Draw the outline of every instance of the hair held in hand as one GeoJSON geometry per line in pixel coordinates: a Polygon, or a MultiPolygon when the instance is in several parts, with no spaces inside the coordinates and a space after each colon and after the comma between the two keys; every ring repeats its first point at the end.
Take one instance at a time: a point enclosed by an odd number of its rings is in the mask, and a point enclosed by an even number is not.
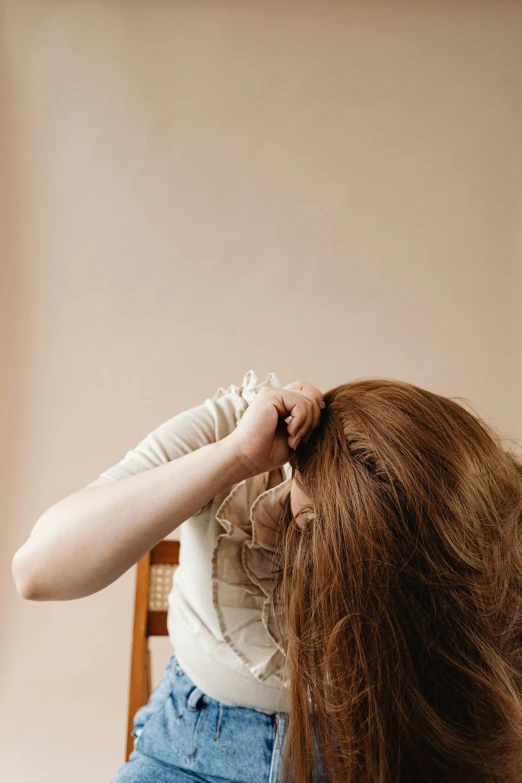
{"type": "Polygon", "coordinates": [[[272,598],[286,649],[285,679],[290,693],[282,776],[285,783],[465,783],[521,783],[522,772],[522,462],[495,429],[458,402],[404,382],[389,380],[361,380],[339,386],[324,394],[326,405],[319,425],[290,457],[295,479],[310,499],[313,517],[301,530],[292,515],[289,501],[284,505],[272,598]]]}

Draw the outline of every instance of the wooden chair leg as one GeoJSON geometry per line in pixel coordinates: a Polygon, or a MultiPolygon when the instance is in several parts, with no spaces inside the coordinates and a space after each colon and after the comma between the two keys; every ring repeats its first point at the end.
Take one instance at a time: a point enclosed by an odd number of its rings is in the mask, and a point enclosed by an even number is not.
{"type": "Polygon", "coordinates": [[[134,738],[131,734],[133,727],[133,720],[137,710],[147,702],[151,692],[150,656],[147,633],[147,617],[149,597],[150,569],[150,551],[137,563],[134,620],[130,676],[128,711],[126,746],[126,760],[127,762],[134,747],[134,738]]]}
{"type": "Polygon", "coordinates": [[[151,657],[150,650],[147,643],[146,655],[145,660],[145,673],[144,682],[146,690],[144,696],[144,703],[147,703],[149,699],[152,692],[152,686],[151,657]]]}
{"type": "Polygon", "coordinates": [[[149,597],[151,582],[151,566],[164,564],[176,567],[179,563],[179,552],[180,546],[178,541],[164,540],[159,543],[137,563],[135,592],[134,615],[128,710],[126,746],[126,760],[128,761],[134,747],[134,738],[132,734],[135,713],[149,701],[152,691],[152,674],[151,655],[149,647],[149,636],[168,636],[168,613],[166,609],[155,611],[149,611],[149,597]]]}

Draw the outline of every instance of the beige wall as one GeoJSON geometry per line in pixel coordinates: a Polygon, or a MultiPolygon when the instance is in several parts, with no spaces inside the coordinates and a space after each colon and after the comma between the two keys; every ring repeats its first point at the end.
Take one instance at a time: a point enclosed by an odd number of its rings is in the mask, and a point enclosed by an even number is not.
{"type": "MultiPolygon", "coordinates": [[[[213,393],[217,386],[240,382],[249,367],[261,375],[275,369],[283,384],[302,376],[324,389],[359,376],[398,377],[444,394],[468,397],[478,411],[512,437],[522,437],[521,213],[522,209],[522,4],[515,2],[265,2],[120,0],[81,2],[0,0],[0,155],[2,402],[2,645],[0,651],[0,770],[8,783],[90,783],[111,780],[124,754],[134,569],[101,593],[73,602],[31,603],[18,598],[10,573],[11,558],[45,508],[95,478],[158,423],[213,393]]],[[[170,650],[162,644],[155,659],[156,680],[170,650]]]]}

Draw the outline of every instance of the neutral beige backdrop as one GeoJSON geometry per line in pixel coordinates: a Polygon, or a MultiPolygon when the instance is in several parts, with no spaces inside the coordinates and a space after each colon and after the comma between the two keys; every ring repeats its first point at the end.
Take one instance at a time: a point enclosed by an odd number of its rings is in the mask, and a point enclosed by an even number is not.
{"type": "MultiPolygon", "coordinates": [[[[443,394],[464,396],[492,423],[511,437],[522,438],[521,218],[522,214],[522,4],[518,2],[349,2],[181,0],[0,1],[0,191],[2,395],[2,529],[0,689],[0,774],[7,783],[108,783],[124,759],[134,568],[101,593],[74,602],[24,602],[16,593],[10,570],[12,556],[46,507],[93,480],[160,422],[255,370],[261,378],[274,369],[283,384],[302,377],[324,389],[368,375],[404,379],[443,394]]],[[[155,679],[159,677],[170,648],[155,646],[155,679]]]]}

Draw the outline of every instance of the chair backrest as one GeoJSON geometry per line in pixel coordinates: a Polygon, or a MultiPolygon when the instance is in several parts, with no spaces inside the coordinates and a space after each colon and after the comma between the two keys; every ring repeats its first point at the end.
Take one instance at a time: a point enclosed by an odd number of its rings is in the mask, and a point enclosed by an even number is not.
{"type": "Polygon", "coordinates": [[[150,650],[148,640],[150,636],[168,636],[167,622],[168,596],[172,587],[173,572],[179,563],[179,541],[165,540],[160,542],[137,563],[134,610],[134,617],[129,690],[126,747],[126,761],[134,748],[134,739],[131,734],[134,716],[138,709],[147,703],[152,692],[150,650]]]}

